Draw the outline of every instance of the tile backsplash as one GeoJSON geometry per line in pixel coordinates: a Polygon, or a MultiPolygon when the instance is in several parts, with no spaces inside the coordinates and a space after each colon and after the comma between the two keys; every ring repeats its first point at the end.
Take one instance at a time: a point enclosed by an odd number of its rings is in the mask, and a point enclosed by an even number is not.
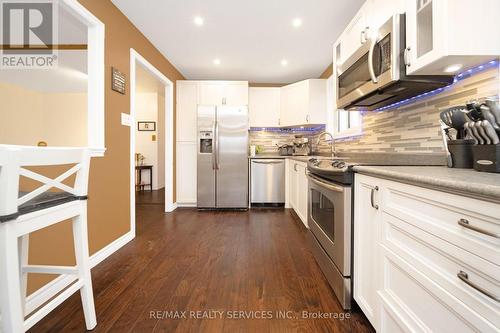
{"type": "Polygon", "coordinates": [[[312,139],[322,131],[323,127],[322,129],[315,128],[315,130],[310,131],[274,130],[250,131],[249,140],[249,144],[259,146],[262,148],[264,153],[277,153],[277,148],[276,144],[280,146],[286,144],[291,144],[295,137],[295,135],[302,135],[311,139],[312,139]]]}
{"type": "MultiPolygon", "coordinates": [[[[499,94],[500,86],[500,68],[495,67],[462,79],[438,94],[431,97],[422,99],[414,103],[390,110],[375,112],[363,112],[362,116],[363,128],[363,134],[355,137],[336,139],[336,151],[353,152],[360,152],[425,153],[443,153],[444,151],[439,123],[439,114],[443,109],[455,105],[463,105],[467,100],[478,99],[499,94]]],[[[266,153],[276,152],[276,147],[272,145],[272,140],[279,144],[290,143],[297,133],[268,131],[250,131],[250,145],[261,145],[266,153]]],[[[322,130],[298,133],[310,137],[315,143],[315,138],[322,130]]],[[[318,148],[323,152],[329,151],[329,146],[323,145],[318,148]]]]}

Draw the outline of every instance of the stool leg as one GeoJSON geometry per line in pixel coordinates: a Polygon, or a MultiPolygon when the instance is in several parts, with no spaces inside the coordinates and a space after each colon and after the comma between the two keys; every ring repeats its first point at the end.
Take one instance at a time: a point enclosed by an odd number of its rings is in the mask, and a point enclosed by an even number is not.
{"type": "Polygon", "coordinates": [[[81,210],[80,215],[73,218],[73,232],[75,251],[76,263],[78,267],[79,277],[83,282],[83,286],[80,290],[82,303],[85,319],[87,329],[92,330],[97,325],[91,277],[90,270],[88,245],[87,226],[87,201],[81,201],[81,210]]]}
{"type": "Polygon", "coordinates": [[[25,332],[23,327],[24,321],[23,308],[21,302],[21,291],[19,269],[18,241],[16,236],[13,232],[13,222],[0,224],[0,309],[2,317],[2,324],[3,332],[25,332]]]}
{"type": "Polygon", "coordinates": [[[28,265],[29,247],[29,233],[18,238],[19,258],[20,275],[21,281],[20,285],[21,287],[21,302],[23,309],[23,314],[26,315],[26,306],[27,286],[27,282],[28,274],[22,272],[22,267],[28,265]]]}

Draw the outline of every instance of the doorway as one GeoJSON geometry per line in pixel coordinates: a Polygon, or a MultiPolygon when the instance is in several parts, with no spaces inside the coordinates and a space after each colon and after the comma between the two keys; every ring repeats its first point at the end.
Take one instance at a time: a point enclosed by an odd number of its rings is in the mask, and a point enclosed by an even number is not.
{"type": "Polygon", "coordinates": [[[130,115],[131,122],[130,131],[130,167],[131,229],[135,236],[135,210],[137,203],[159,204],[164,205],[164,212],[171,212],[176,208],[173,202],[173,83],[137,52],[131,48],[130,65],[131,86],[130,115]]]}

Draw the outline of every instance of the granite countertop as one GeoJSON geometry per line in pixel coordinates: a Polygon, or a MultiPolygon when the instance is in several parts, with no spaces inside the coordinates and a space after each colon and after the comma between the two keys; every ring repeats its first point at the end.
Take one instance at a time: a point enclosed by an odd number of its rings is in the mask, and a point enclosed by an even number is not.
{"type": "Polygon", "coordinates": [[[306,162],[311,158],[329,158],[326,156],[313,155],[307,156],[282,156],[275,154],[258,154],[254,156],[248,156],[249,159],[291,159],[299,161],[306,162]]]}
{"type": "Polygon", "coordinates": [[[467,196],[500,202],[500,174],[480,172],[470,169],[464,169],[450,168],[442,166],[355,166],[353,171],[364,174],[399,181],[448,192],[463,194],[467,196]]]}
{"type": "Polygon", "coordinates": [[[290,156],[281,156],[277,154],[257,154],[254,156],[248,156],[249,159],[284,159],[290,156]]]}

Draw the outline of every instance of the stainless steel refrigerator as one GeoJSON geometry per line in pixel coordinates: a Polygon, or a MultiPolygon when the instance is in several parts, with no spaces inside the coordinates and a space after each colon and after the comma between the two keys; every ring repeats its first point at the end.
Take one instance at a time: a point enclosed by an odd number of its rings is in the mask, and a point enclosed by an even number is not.
{"type": "Polygon", "coordinates": [[[197,176],[197,206],[201,209],[227,208],[229,209],[248,208],[248,106],[235,107],[225,106],[199,106],[197,124],[198,131],[197,176]]]}

